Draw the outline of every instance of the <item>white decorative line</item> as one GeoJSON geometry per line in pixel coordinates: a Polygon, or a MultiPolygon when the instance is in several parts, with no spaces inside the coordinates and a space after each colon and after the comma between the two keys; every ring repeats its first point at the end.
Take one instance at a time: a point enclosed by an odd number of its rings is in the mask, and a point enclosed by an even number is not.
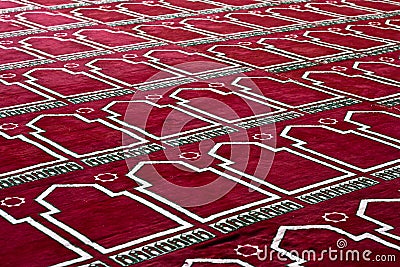
{"type": "Polygon", "coordinates": [[[184,152],[180,154],[179,158],[190,160],[195,160],[200,158],[201,156],[201,154],[197,152],[184,152]]]}
{"type": "Polygon", "coordinates": [[[95,176],[94,175],[95,180],[103,182],[111,182],[116,180],[117,178],[118,180],[118,175],[114,173],[101,173],[103,174],[99,174],[95,176]]]}
{"type": "Polygon", "coordinates": [[[19,127],[19,125],[15,123],[4,123],[0,125],[0,129],[3,130],[11,130],[15,129],[19,127]]]}
{"type": "Polygon", "coordinates": [[[144,97],[148,100],[158,100],[162,98],[162,95],[154,94],[150,94],[152,95],[147,95],[144,97]]]}
{"type": "Polygon", "coordinates": [[[84,108],[80,108],[76,110],[78,112],[76,113],[84,114],[88,114],[93,112],[95,110],[92,108],[82,107],[84,108]]]}
{"type": "Polygon", "coordinates": [[[7,79],[13,78],[16,77],[16,74],[12,73],[3,73],[5,74],[1,74],[0,77],[0,78],[7,79]]]}
{"type": "Polygon", "coordinates": [[[235,250],[237,255],[245,257],[256,256],[263,252],[262,251],[258,246],[255,246],[248,244],[244,245],[238,245],[236,249],[235,250]],[[255,250],[254,252],[249,254],[244,254],[239,250],[243,248],[251,248],[255,250]]]}
{"type": "Polygon", "coordinates": [[[0,201],[1,205],[1,206],[12,207],[17,207],[25,203],[25,198],[15,197],[6,197],[6,198],[0,201]],[[15,202],[13,201],[18,200],[19,202],[12,204],[10,204],[10,201],[15,202]]]}
{"type": "Polygon", "coordinates": [[[67,63],[63,66],[66,68],[75,68],[81,66],[77,63],[67,63]]]}
{"type": "Polygon", "coordinates": [[[341,66],[333,66],[331,69],[335,71],[346,71],[347,69],[347,67],[341,66]]]}
{"type": "Polygon", "coordinates": [[[275,137],[271,134],[262,133],[260,134],[254,134],[253,137],[254,139],[259,140],[270,140],[275,137]]]}
{"type": "Polygon", "coordinates": [[[344,213],[336,212],[332,212],[330,213],[326,213],[321,217],[323,217],[325,221],[333,222],[335,223],[348,221],[347,220],[349,217],[344,213]],[[335,215],[339,215],[343,217],[340,219],[330,219],[329,217],[333,215],[333,216],[335,215]]]}
{"type": "Polygon", "coordinates": [[[321,118],[319,121],[320,124],[329,125],[334,125],[338,123],[339,122],[335,119],[329,118],[321,118]]]}

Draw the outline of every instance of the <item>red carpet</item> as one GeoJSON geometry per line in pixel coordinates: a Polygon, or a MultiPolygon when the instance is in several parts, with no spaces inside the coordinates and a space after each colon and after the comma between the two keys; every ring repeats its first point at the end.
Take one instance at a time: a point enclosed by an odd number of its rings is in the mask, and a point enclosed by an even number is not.
{"type": "Polygon", "coordinates": [[[1,92],[0,121],[0,234],[1,238],[0,267],[84,266],[89,267],[149,266],[205,267],[296,266],[399,266],[400,258],[400,53],[400,0],[163,0],[141,1],[106,0],[7,0],[0,2],[0,88],[1,92]]]}

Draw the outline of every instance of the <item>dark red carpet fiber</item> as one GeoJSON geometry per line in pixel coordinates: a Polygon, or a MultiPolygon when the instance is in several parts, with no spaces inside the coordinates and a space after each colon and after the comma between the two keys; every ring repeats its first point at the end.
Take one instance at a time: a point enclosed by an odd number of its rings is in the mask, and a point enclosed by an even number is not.
{"type": "Polygon", "coordinates": [[[109,267],[142,266],[183,267],[331,266],[400,266],[400,0],[88,0],[0,0],[0,267],[109,267]]]}

